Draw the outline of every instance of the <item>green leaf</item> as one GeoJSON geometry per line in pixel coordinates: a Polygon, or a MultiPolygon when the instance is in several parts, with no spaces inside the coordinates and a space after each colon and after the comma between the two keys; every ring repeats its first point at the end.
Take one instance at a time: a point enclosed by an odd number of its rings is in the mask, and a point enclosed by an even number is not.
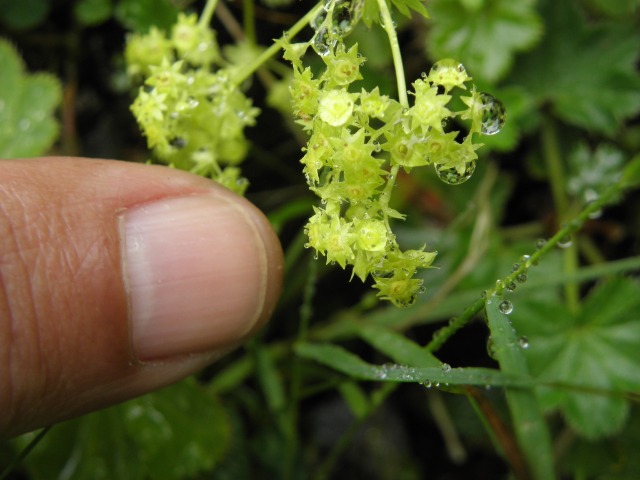
{"type": "MultiPolygon", "coordinates": [[[[550,436],[534,391],[527,389],[511,389],[507,388],[506,394],[513,425],[520,447],[525,455],[533,478],[537,480],[555,479],[550,436]]],[[[514,331],[508,316],[500,311],[502,302],[499,298],[487,299],[486,306],[487,319],[494,347],[494,352],[502,371],[507,374],[516,375],[524,379],[529,379],[529,370],[519,342],[514,331]]]]}
{"type": "Polygon", "coordinates": [[[488,81],[494,82],[505,75],[511,66],[516,52],[528,49],[536,43],[542,33],[541,22],[534,8],[535,4],[534,0],[488,0],[479,5],[474,5],[472,10],[465,8],[466,3],[459,0],[434,0],[430,7],[434,21],[431,34],[428,40],[428,49],[433,58],[452,57],[464,63],[471,75],[488,81]]]}
{"type": "Polygon", "coordinates": [[[113,7],[112,0],[80,0],[73,5],[75,18],[81,23],[88,26],[97,25],[104,22],[110,18],[112,13],[113,7]]]}
{"type": "Polygon", "coordinates": [[[0,21],[13,28],[22,30],[36,27],[45,20],[50,10],[50,2],[47,0],[23,0],[19,1],[13,0],[0,0],[0,21]]]}
{"type": "Polygon", "coordinates": [[[211,397],[207,395],[192,378],[176,385],[108,409],[87,415],[79,419],[54,426],[34,451],[25,459],[27,468],[33,480],[53,478],[108,480],[118,478],[132,480],[172,480],[192,477],[199,472],[211,469],[222,457],[229,442],[229,428],[221,406],[211,397]]]}
{"type": "MultiPolygon", "coordinates": [[[[425,18],[429,18],[430,16],[422,0],[386,0],[388,5],[389,4],[393,5],[394,9],[404,15],[410,18],[412,10],[425,18]]],[[[379,23],[380,19],[379,14],[378,0],[364,0],[363,12],[362,19],[365,25],[368,27],[375,23],[379,23]]]]}
{"type": "Polygon", "coordinates": [[[513,81],[525,86],[536,98],[538,103],[551,102],[555,113],[564,120],[574,125],[612,136],[624,120],[637,114],[640,110],[640,75],[637,70],[636,63],[640,55],[640,34],[632,21],[620,21],[596,24],[586,22],[585,16],[572,0],[562,2],[547,0],[543,8],[546,30],[544,39],[535,51],[521,58],[514,70],[513,81]]]}
{"type": "Polygon", "coordinates": [[[62,91],[59,81],[52,75],[41,73],[30,75],[24,73],[24,65],[14,47],[7,41],[0,39],[0,104],[0,158],[30,157],[44,154],[51,146],[59,133],[59,125],[51,115],[62,99],[62,91]]]}
{"type": "Polygon", "coordinates": [[[352,412],[357,419],[364,419],[370,412],[371,408],[369,400],[362,388],[355,382],[344,382],[339,385],[338,389],[352,412]]]}
{"type": "Polygon", "coordinates": [[[409,383],[454,385],[504,386],[505,385],[522,386],[528,383],[515,377],[508,377],[496,370],[481,368],[452,368],[444,363],[439,367],[412,367],[396,364],[374,365],[367,363],[357,356],[341,347],[331,344],[297,343],[295,347],[295,353],[303,358],[315,361],[353,378],[361,380],[409,383]]]}
{"type": "Polygon", "coordinates": [[[115,9],[115,17],[126,27],[137,32],[147,32],[153,25],[166,32],[175,22],[179,11],[170,0],[120,0],[115,9]]]}
{"type": "Polygon", "coordinates": [[[640,309],[640,283],[624,278],[617,278],[599,286],[592,291],[577,314],[573,314],[562,305],[551,305],[524,299],[518,301],[513,317],[514,324],[519,332],[527,336],[530,347],[526,352],[534,377],[542,382],[569,385],[581,385],[582,389],[556,387],[540,389],[541,398],[548,409],[557,408],[562,411],[574,429],[589,438],[598,438],[616,433],[623,426],[628,413],[628,403],[623,396],[624,392],[640,390],[640,323],[636,314],[640,309]]]}
{"type": "Polygon", "coordinates": [[[401,364],[405,364],[414,367],[441,367],[442,363],[434,356],[419,345],[397,332],[372,324],[358,324],[356,327],[357,334],[364,340],[372,346],[389,357],[394,361],[401,364]]]}

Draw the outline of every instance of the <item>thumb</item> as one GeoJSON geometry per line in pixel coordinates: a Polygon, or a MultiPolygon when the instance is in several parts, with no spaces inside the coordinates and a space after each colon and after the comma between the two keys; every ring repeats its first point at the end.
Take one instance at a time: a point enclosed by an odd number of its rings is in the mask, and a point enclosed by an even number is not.
{"type": "Polygon", "coordinates": [[[0,437],[14,435],[136,396],[177,380],[201,368],[239,344],[267,320],[274,308],[281,287],[282,255],[279,243],[264,216],[250,202],[207,180],[172,169],[101,160],[48,158],[44,159],[0,161],[0,413],[0,437]]]}

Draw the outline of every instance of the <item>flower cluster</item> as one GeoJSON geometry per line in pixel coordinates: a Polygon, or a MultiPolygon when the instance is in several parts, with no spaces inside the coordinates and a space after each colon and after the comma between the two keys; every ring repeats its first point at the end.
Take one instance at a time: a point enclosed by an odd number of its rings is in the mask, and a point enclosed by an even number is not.
{"type": "Polygon", "coordinates": [[[259,112],[233,81],[231,67],[224,64],[213,30],[198,23],[196,15],[180,14],[169,35],[153,28],[145,35],[132,35],[128,38],[125,54],[129,76],[143,83],[131,108],[156,159],[172,166],[214,179],[241,195],[249,184],[241,175],[238,165],[244,158],[248,147],[243,128],[253,125],[259,112]]]}
{"type": "Polygon", "coordinates": [[[431,265],[437,253],[425,251],[426,246],[416,250],[401,250],[390,227],[390,218],[403,219],[404,215],[388,206],[397,171],[433,164],[439,177],[448,184],[460,184],[470,177],[475,167],[477,144],[473,142],[473,133],[495,134],[504,120],[504,110],[497,100],[472,88],[462,100],[468,109],[454,113],[449,107],[453,89],[466,92],[466,84],[470,79],[462,65],[449,59],[438,62],[427,75],[413,83],[413,105],[408,107],[374,89],[370,91],[354,88],[353,83],[362,78],[359,69],[365,60],[358,52],[357,44],[347,47],[343,41],[345,24],[352,28],[353,12],[345,0],[327,0],[323,13],[312,23],[317,33],[309,42],[292,44],[285,40],[281,42],[285,52],[284,57],[292,63],[294,72],[290,87],[294,114],[310,136],[301,161],[308,185],[322,199],[305,228],[308,238],[307,246],[326,256],[327,262],[352,267],[352,274],[364,280],[371,275],[379,296],[401,307],[412,305],[423,290],[423,280],[414,277],[418,271],[431,265]],[[303,62],[303,57],[311,46],[324,61],[325,69],[317,78],[303,62]],[[468,135],[460,143],[458,131],[448,131],[445,127],[455,118],[470,123],[468,135]],[[348,23],[337,22],[341,18],[348,18],[348,23]]]}

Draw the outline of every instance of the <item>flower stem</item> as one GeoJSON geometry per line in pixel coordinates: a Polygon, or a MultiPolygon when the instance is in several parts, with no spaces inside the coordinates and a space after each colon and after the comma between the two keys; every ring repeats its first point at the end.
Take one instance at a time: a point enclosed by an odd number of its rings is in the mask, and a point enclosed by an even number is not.
{"type": "Polygon", "coordinates": [[[200,27],[204,27],[210,24],[218,2],[218,0],[208,0],[203,10],[198,23],[200,27]]]}
{"type": "Polygon", "coordinates": [[[394,23],[387,5],[386,0],[377,0],[382,21],[381,25],[387,34],[390,44],[395,71],[398,93],[398,98],[401,105],[405,108],[409,107],[403,63],[400,48],[394,23]]]}
{"type": "MultiPolygon", "coordinates": [[[[240,84],[249,77],[265,63],[271,59],[282,47],[277,43],[274,42],[269,48],[265,50],[248,65],[242,69],[242,71],[234,80],[235,84],[240,84]]],[[[323,8],[322,3],[319,3],[306,14],[287,31],[283,36],[290,38],[295,36],[314,19],[323,8]]]]}

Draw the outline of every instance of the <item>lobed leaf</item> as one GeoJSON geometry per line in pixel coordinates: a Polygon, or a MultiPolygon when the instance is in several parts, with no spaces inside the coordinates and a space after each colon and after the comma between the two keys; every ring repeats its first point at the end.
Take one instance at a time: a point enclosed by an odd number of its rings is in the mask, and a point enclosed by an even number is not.
{"type": "Polygon", "coordinates": [[[539,103],[550,101],[556,114],[564,120],[574,125],[610,135],[615,133],[623,120],[637,114],[640,110],[640,76],[635,65],[640,55],[640,35],[634,22],[621,21],[595,24],[586,23],[585,16],[573,0],[560,2],[548,0],[542,6],[546,31],[544,38],[536,50],[523,57],[514,70],[514,80],[527,88],[537,99],[539,103]]]}
{"type": "Polygon", "coordinates": [[[51,115],[62,99],[62,91],[60,83],[54,76],[45,73],[29,74],[24,73],[24,65],[14,47],[8,41],[0,39],[0,105],[0,158],[30,157],[44,154],[51,146],[59,133],[59,125],[51,115]]]}
{"type": "Polygon", "coordinates": [[[530,346],[525,352],[535,378],[546,383],[578,383],[586,388],[580,390],[557,388],[541,388],[539,393],[546,409],[560,409],[575,430],[590,438],[598,438],[616,433],[623,425],[627,417],[629,406],[622,392],[640,390],[640,360],[637,353],[640,349],[640,323],[636,314],[640,309],[640,285],[637,281],[625,278],[616,278],[600,285],[590,293],[579,312],[573,313],[561,304],[552,305],[523,299],[518,301],[518,307],[513,316],[514,324],[519,332],[527,336],[530,346]]]}
{"type": "Polygon", "coordinates": [[[229,441],[229,429],[222,407],[202,390],[192,378],[176,385],[105,410],[90,414],[78,419],[54,426],[41,443],[26,459],[26,467],[33,480],[53,478],[108,480],[114,479],[143,480],[152,478],[156,480],[173,480],[192,477],[199,472],[210,469],[222,458],[229,441]]]}
{"type": "Polygon", "coordinates": [[[430,7],[434,21],[427,47],[433,58],[451,57],[459,59],[473,75],[485,80],[493,82],[504,76],[511,66],[516,52],[528,49],[538,41],[542,32],[541,21],[535,10],[535,2],[531,0],[501,0],[485,1],[478,5],[471,6],[460,0],[436,0],[430,7]]]}

